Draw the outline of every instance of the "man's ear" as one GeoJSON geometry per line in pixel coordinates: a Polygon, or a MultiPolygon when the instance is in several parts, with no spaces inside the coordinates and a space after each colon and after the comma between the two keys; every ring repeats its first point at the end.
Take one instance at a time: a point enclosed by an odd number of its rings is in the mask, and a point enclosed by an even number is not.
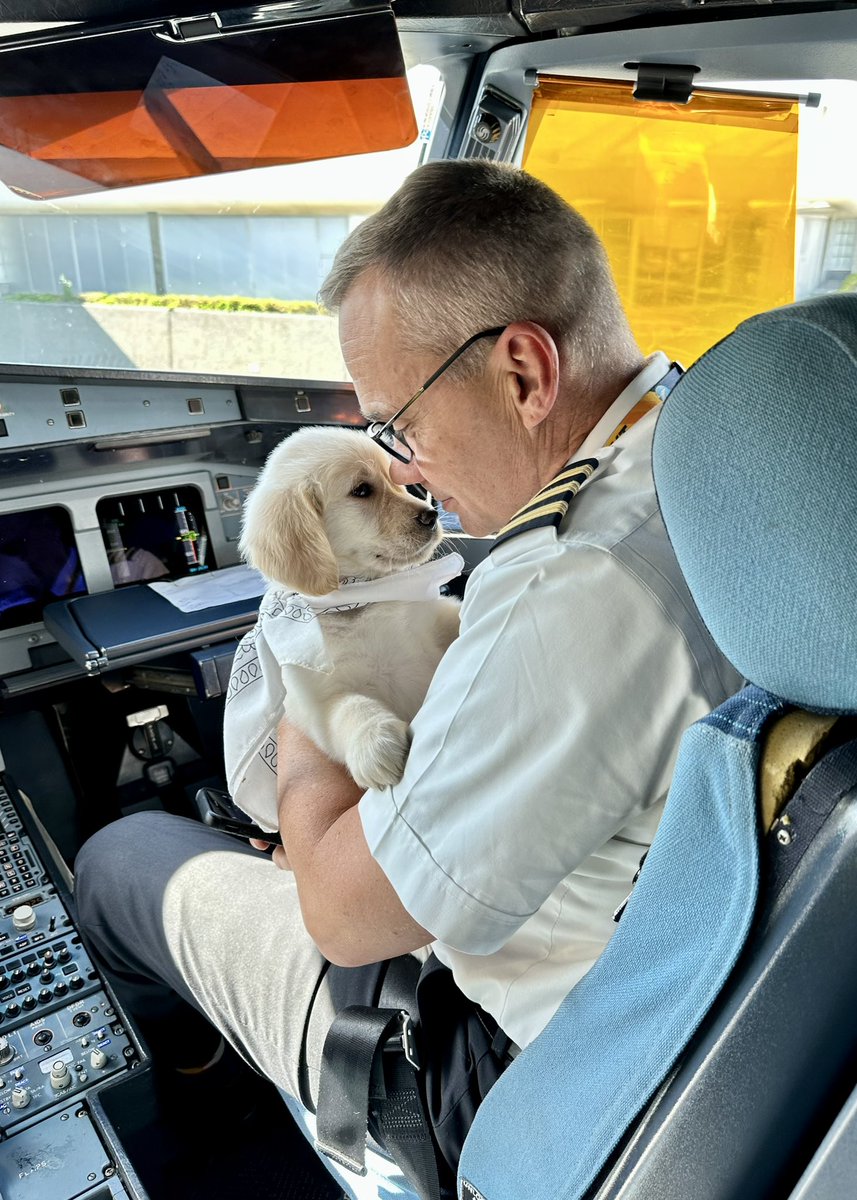
{"type": "Polygon", "coordinates": [[[297,592],[311,596],[324,595],[338,587],[338,567],[325,531],[319,499],[313,486],[303,488],[279,489],[264,487],[251,493],[246,506],[240,548],[245,559],[272,581],[297,592]]]}
{"type": "Polygon", "coordinates": [[[553,337],[541,326],[533,322],[514,322],[507,326],[501,341],[509,397],[525,429],[533,430],[551,413],[557,398],[559,383],[559,353],[553,337]]]}

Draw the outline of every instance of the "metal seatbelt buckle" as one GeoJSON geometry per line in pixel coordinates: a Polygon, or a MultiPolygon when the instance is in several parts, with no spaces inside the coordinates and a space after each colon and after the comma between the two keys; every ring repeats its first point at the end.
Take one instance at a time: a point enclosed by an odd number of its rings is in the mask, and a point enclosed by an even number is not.
{"type": "Polygon", "coordinates": [[[419,1071],[420,1063],[416,1042],[414,1024],[407,1010],[400,1010],[398,1016],[400,1024],[399,1028],[390,1034],[383,1049],[390,1050],[403,1051],[406,1060],[415,1071],[419,1071]]]}

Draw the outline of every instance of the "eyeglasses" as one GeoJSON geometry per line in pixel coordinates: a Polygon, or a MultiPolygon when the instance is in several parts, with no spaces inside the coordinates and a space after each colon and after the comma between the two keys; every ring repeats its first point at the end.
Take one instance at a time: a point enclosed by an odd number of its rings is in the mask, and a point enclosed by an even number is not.
{"type": "Polygon", "coordinates": [[[487,337],[496,337],[503,333],[507,326],[500,326],[484,330],[472,336],[459,346],[390,419],[385,422],[371,422],[365,431],[373,440],[399,461],[408,464],[413,460],[414,452],[402,433],[394,428],[394,424],[455,361],[476,342],[487,337]]]}

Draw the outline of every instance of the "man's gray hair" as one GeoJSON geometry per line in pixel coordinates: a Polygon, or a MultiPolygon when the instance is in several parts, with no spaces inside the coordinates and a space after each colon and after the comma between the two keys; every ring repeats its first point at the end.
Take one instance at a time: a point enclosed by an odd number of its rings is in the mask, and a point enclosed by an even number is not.
{"type": "MultiPolygon", "coordinates": [[[[361,223],[342,244],[319,294],[323,305],[335,312],[364,271],[379,270],[394,300],[405,344],[411,349],[445,355],[478,330],[519,320],[533,321],[544,327],[570,358],[575,373],[585,378],[596,378],[599,367],[635,346],[601,241],[586,220],[548,186],[514,166],[473,160],[433,162],[416,168],[382,209],[361,223]]],[[[480,355],[469,352],[462,361],[459,379],[477,368],[480,355]]]]}

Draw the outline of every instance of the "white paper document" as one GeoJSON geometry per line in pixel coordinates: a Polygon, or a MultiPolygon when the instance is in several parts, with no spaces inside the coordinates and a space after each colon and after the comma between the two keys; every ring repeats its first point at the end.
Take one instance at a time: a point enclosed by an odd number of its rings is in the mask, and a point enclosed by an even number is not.
{"type": "Polygon", "coordinates": [[[161,595],[182,612],[188,613],[249,599],[260,597],[267,586],[264,577],[256,570],[243,564],[200,575],[192,576],[170,582],[152,582],[147,585],[161,595]]]}

